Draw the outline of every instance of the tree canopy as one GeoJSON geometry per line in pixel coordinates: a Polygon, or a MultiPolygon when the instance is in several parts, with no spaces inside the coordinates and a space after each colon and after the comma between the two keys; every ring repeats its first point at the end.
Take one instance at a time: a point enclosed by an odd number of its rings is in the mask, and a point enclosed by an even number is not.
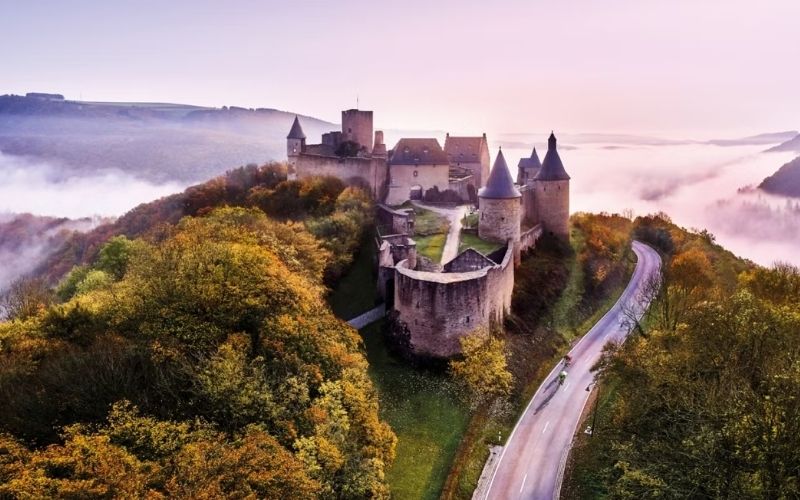
{"type": "MultiPolygon", "coordinates": [[[[21,319],[0,324],[0,461],[0,496],[183,498],[380,498],[388,496],[383,473],[394,457],[395,435],[378,416],[378,404],[357,333],[332,315],[324,300],[323,274],[335,260],[324,243],[310,234],[302,223],[275,221],[256,208],[218,208],[200,217],[187,217],[149,241],[114,238],[100,250],[97,261],[72,272],[60,289],[64,302],[41,307],[21,319]]],[[[361,204],[359,194],[340,190],[332,204],[361,204]]]]}

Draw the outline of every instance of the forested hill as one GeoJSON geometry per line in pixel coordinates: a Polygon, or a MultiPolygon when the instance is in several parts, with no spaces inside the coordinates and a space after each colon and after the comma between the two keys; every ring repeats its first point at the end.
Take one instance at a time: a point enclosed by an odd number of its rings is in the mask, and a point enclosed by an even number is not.
{"type": "Polygon", "coordinates": [[[112,223],[103,225],[85,233],[74,233],[37,268],[35,274],[50,283],[56,282],[74,266],[92,261],[103,244],[113,236],[121,235],[130,238],[158,235],[166,226],[175,224],[184,216],[202,215],[215,208],[223,206],[255,207],[280,220],[302,220],[315,235],[329,242],[335,256],[328,270],[330,276],[337,274],[347,263],[360,235],[361,226],[370,214],[350,211],[346,216],[336,208],[337,197],[346,187],[336,178],[317,178],[301,181],[286,181],[286,166],[277,162],[261,166],[251,165],[234,169],[223,175],[170,196],[137,206],[112,223]]]}
{"type": "Polygon", "coordinates": [[[389,497],[384,472],[394,459],[396,436],[380,418],[377,397],[369,376],[359,335],[333,315],[325,300],[324,276],[333,276],[350,261],[374,210],[366,193],[331,177],[286,182],[284,165],[242,168],[173,196],[137,208],[113,224],[73,238],[59,254],[59,266],[77,263],[53,291],[34,279],[13,287],[2,304],[10,319],[0,325],[0,498],[288,498],[353,499],[389,497]]]}
{"type": "Polygon", "coordinates": [[[721,250],[708,234],[691,235],[661,216],[638,218],[634,236],[661,250],[665,264],[661,281],[652,283],[647,293],[653,300],[646,315],[623,346],[610,346],[598,366],[600,385],[596,414],[586,425],[593,425],[592,436],[578,435],[563,498],[711,498],[744,499],[799,498],[800,489],[800,270],[787,264],[766,268],[750,265],[721,250]]]}
{"type": "Polygon", "coordinates": [[[777,172],[763,180],[759,187],[760,189],[773,194],[795,197],[800,197],[800,156],[782,166],[777,172]]]}
{"type": "MultiPolygon", "coordinates": [[[[285,158],[285,137],[294,118],[294,113],[267,108],[249,109],[234,106],[219,108],[160,103],[104,103],[66,100],[51,96],[28,96],[0,95],[0,151],[8,155],[19,155],[57,163],[63,177],[85,176],[96,171],[116,170],[156,183],[175,181],[187,184],[204,180],[222,174],[230,166],[285,158]]],[[[306,133],[312,138],[337,127],[333,124],[304,115],[303,124],[306,133]]]]}

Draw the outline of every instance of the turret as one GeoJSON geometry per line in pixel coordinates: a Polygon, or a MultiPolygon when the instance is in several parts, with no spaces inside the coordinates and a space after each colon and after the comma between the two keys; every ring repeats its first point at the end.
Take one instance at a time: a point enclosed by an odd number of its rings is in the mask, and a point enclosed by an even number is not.
{"type": "Polygon", "coordinates": [[[287,136],[287,178],[294,181],[297,177],[297,159],[301,153],[305,152],[306,144],[306,138],[299,121],[299,119],[296,115],[289,133],[287,136]]]}
{"type": "Polygon", "coordinates": [[[521,205],[521,194],[515,186],[502,152],[500,149],[484,187],[478,191],[480,213],[479,222],[479,237],[485,240],[505,243],[511,240],[515,245],[519,242],[522,206],[521,205]]]}
{"type": "Polygon", "coordinates": [[[387,151],[386,146],[384,142],[384,136],[383,131],[375,131],[374,136],[374,144],[372,154],[375,157],[387,157],[387,151]]]}
{"type": "Polygon", "coordinates": [[[305,150],[306,138],[297,116],[296,115],[293,124],[287,137],[287,156],[290,157],[297,156],[305,150]]]}
{"type": "Polygon", "coordinates": [[[517,184],[521,186],[532,183],[533,179],[538,173],[541,168],[541,164],[535,146],[529,158],[521,158],[518,164],[517,184]]]}
{"type": "Polygon", "coordinates": [[[545,156],[540,170],[533,180],[537,222],[541,223],[545,231],[567,240],[569,236],[569,184],[570,178],[565,169],[557,151],[557,141],[555,136],[552,132],[548,141],[548,150],[545,156]]]}

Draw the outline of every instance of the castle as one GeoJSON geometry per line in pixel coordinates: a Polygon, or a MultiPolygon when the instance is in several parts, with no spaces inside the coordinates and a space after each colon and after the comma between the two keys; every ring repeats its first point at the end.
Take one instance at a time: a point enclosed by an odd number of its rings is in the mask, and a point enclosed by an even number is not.
{"type": "Polygon", "coordinates": [[[342,130],[323,134],[320,144],[308,144],[298,117],[294,121],[287,138],[287,153],[290,179],[319,175],[335,176],[349,184],[360,185],[368,189],[376,199],[391,205],[399,205],[409,200],[420,200],[428,197],[449,196],[448,201],[475,201],[475,194],[487,177],[489,166],[489,153],[486,135],[472,137],[446,137],[444,150],[436,138],[401,138],[391,151],[387,151],[382,131],[373,131],[373,111],[351,109],[342,111],[342,130]]]}
{"type": "Polygon", "coordinates": [[[443,150],[436,139],[400,139],[392,150],[387,151],[380,131],[372,132],[372,111],[347,110],[342,113],[342,130],[323,135],[322,144],[308,146],[297,117],[287,138],[290,175],[295,178],[316,175],[333,175],[349,183],[364,185],[379,202],[378,216],[382,227],[390,229],[377,237],[378,292],[385,300],[392,322],[391,331],[398,345],[414,358],[445,359],[460,353],[460,339],[502,320],[510,310],[515,268],[525,251],[535,246],[537,239],[546,232],[562,239],[569,239],[569,177],[558,154],[556,137],[551,132],[544,160],[540,163],[535,148],[531,157],[520,160],[516,184],[500,149],[490,172],[486,137],[447,137],[443,150]],[[487,256],[470,247],[447,262],[440,264],[418,256],[413,235],[413,212],[397,210],[390,207],[424,197],[429,192],[449,191],[464,201],[477,197],[478,211],[478,238],[498,243],[501,247],[487,256]]]}

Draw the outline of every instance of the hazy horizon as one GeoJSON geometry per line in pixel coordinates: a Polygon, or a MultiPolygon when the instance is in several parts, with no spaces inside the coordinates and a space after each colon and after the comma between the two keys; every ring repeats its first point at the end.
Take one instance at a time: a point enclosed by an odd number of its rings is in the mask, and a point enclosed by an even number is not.
{"type": "Polygon", "coordinates": [[[785,0],[755,3],[749,0],[678,1],[661,3],[623,0],[553,3],[509,0],[488,5],[476,1],[410,2],[387,4],[363,1],[327,2],[179,1],[169,3],[122,1],[112,3],[82,0],[8,4],[0,21],[0,30],[13,48],[5,53],[2,92],[19,93],[30,91],[59,92],[74,100],[172,102],[214,106],[277,107],[337,122],[340,108],[359,107],[378,111],[376,126],[502,133],[536,130],[599,131],[697,135],[707,131],[738,135],[798,128],[800,72],[795,69],[800,37],[794,23],[800,16],[800,2],[785,0]]]}

